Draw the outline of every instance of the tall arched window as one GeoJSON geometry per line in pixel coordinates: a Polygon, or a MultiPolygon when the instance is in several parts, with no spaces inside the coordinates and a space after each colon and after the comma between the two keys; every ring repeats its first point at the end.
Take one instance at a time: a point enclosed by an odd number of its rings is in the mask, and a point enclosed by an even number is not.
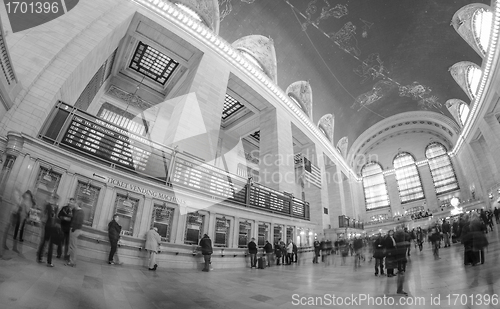
{"type": "Polygon", "coordinates": [[[424,195],[422,186],[416,163],[412,155],[406,152],[399,153],[394,159],[393,163],[400,196],[402,203],[406,203],[415,200],[424,199],[424,195]]]}
{"type": "Polygon", "coordinates": [[[365,197],[366,210],[372,210],[377,208],[386,207],[390,205],[389,199],[388,192],[385,180],[380,164],[375,162],[371,162],[364,165],[361,171],[362,179],[363,177],[363,185],[365,197]]]}
{"type": "Polygon", "coordinates": [[[443,193],[455,190],[459,188],[456,176],[453,167],[452,163],[448,155],[446,148],[442,144],[434,142],[427,146],[425,153],[428,160],[429,165],[434,183],[435,189],[437,194],[443,193]]]}
{"type": "Polygon", "coordinates": [[[481,69],[480,69],[475,66],[469,66],[467,69],[467,83],[468,89],[474,99],[476,96],[480,81],[481,81],[482,73],[481,69]]]}
{"type": "Polygon", "coordinates": [[[489,45],[493,15],[492,12],[487,10],[483,8],[478,8],[474,13],[472,19],[472,26],[475,40],[478,46],[483,53],[485,56],[489,45]]]}
{"type": "Polygon", "coordinates": [[[458,112],[459,112],[459,115],[462,126],[464,126],[468,116],[470,108],[469,110],[469,108],[466,104],[462,103],[463,104],[460,104],[458,112]]]}

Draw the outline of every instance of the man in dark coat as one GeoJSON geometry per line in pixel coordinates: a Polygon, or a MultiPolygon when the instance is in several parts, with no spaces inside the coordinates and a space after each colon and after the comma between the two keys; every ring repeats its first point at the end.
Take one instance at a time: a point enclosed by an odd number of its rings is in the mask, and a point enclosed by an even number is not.
{"type": "Polygon", "coordinates": [[[248,251],[250,256],[251,268],[256,268],[257,258],[257,246],[255,242],[255,238],[251,238],[251,240],[248,244],[248,251]]]}
{"type": "Polygon", "coordinates": [[[211,255],[213,252],[212,246],[212,242],[208,235],[204,234],[203,238],[200,241],[199,245],[201,248],[202,254],[204,258],[205,265],[202,271],[209,272],[210,269],[211,255]]]}
{"type": "Polygon", "coordinates": [[[69,204],[61,208],[59,212],[58,217],[61,223],[61,229],[63,233],[63,238],[59,244],[57,248],[57,258],[61,258],[63,251],[62,249],[64,245],[64,259],[67,260],[69,259],[68,250],[69,252],[69,247],[70,229],[72,214],[72,208],[74,208],[75,198],[70,198],[68,203],[69,204]]]}
{"type": "Polygon", "coordinates": [[[292,262],[297,263],[298,259],[298,249],[297,245],[293,242],[292,243],[293,248],[292,251],[293,251],[292,258],[292,262]]]}
{"type": "Polygon", "coordinates": [[[397,265],[398,272],[397,277],[397,294],[408,295],[408,293],[403,290],[404,279],[406,267],[407,260],[406,255],[408,249],[410,238],[409,234],[404,231],[402,226],[398,226],[394,235],[394,239],[396,242],[396,251],[395,258],[397,265]]]}
{"type": "Polygon", "coordinates": [[[384,266],[385,248],[384,239],[381,235],[381,233],[378,233],[377,239],[374,241],[373,246],[373,256],[375,259],[375,276],[378,276],[379,272],[379,268],[380,270],[380,274],[384,276],[384,266]]]}
{"type": "Polygon", "coordinates": [[[282,256],[282,251],[280,241],[281,243],[281,239],[279,239],[275,244],[274,248],[275,252],[276,260],[277,264],[275,265],[281,265],[280,263],[282,256]]]}
{"type": "Polygon", "coordinates": [[[313,263],[318,263],[318,258],[320,255],[321,246],[320,248],[320,242],[316,239],[314,242],[314,254],[313,263]]]}
{"type": "Polygon", "coordinates": [[[115,254],[117,251],[118,244],[120,237],[121,229],[122,229],[120,225],[118,224],[119,218],[119,217],[116,213],[113,217],[113,219],[109,222],[108,227],[108,236],[111,247],[110,254],[109,252],[108,262],[111,266],[115,264],[114,259],[115,254]]]}
{"type": "Polygon", "coordinates": [[[44,230],[37,254],[37,261],[41,263],[45,247],[45,243],[48,242],[47,267],[55,267],[52,263],[53,247],[54,242],[57,233],[60,228],[60,224],[57,217],[58,209],[57,202],[59,198],[58,194],[54,194],[49,197],[48,203],[47,203],[43,212],[43,216],[42,223],[43,221],[44,230]]]}
{"type": "Polygon", "coordinates": [[[267,261],[267,266],[270,267],[271,265],[271,261],[273,258],[273,248],[272,244],[268,241],[266,239],[266,243],[263,249],[265,253],[267,261]]]}
{"type": "Polygon", "coordinates": [[[442,225],[442,231],[444,238],[444,247],[450,247],[451,245],[450,239],[451,235],[451,227],[450,223],[446,220],[445,219],[442,225]]]}
{"type": "Polygon", "coordinates": [[[389,229],[388,234],[384,240],[384,245],[386,252],[385,265],[387,272],[387,277],[393,277],[394,275],[394,269],[396,265],[396,242],[394,238],[394,231],[389,229]]]}

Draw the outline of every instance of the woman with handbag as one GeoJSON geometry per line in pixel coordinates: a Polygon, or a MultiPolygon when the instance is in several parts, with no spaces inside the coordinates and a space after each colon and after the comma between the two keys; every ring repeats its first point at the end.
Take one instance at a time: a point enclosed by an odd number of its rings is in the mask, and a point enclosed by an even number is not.
{"type": "Polygon", "coordinates": [[[385,264],[386,269],[387,277],[393,277],[394,275],[394,269],[396,266],[397,261],[396,260],[396,241],[394,238],[394,232],[393,230],[389,230],[386,238],[384,242],[385,248],[385,264]]]}
{"type": "Polygon", "coordinates": [[[48,203],[45,206],[43,214],[44,219],[43,222],[44,231],[42,236],[37,254],[37,262],[42,264],[42,256],[44,252],[45,247],[45,243],[48,242],[47,267],[55,267],[52,263],[53,250],[53,246],[59,239],[59,232],[61,229],[59,220],[57,216],[58,212],[58,208],[57,204],[59,197],[56,193],[50,196],[48,203]]]}
{"type": "MultiPolygon", "coordinates": [[[[29,189],[21,195],[20,190],[16,189],[13,194],[14,205],[12,207],[10,213],[10,218],[5,228],[2,243],[2,249],[9,250],[7,246],[7,239],[9,230],[11,226],[15,226],[15,225],[19,219],[22,223],[26,219],[30,209],[36,205],[36,203],[32,193],[29,189]]],[[[17,246],[17,241],[18,240],[14,239],[13,246],[13,251],[19,253],[17,246]]],[[[0,256],[2,255],[0,251],[0,256]]]]}

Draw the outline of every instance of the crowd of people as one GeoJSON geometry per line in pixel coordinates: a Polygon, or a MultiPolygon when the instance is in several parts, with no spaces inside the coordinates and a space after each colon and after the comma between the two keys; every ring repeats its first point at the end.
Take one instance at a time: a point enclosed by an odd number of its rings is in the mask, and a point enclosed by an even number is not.
{"type": "MultiPolygon", "coordinates": [[[[474,266],[485,262],[484,248],[489,245],[485,234],[493,230],[493,219],[499,224],[500,210],[495,207],[492,211],[487,210],[473,211],[448,219],[438,220],[430,226],[423,229],[419,227],[410,231],[402,225],[398,226],[395,231],[391,230],[384,237],[380,233],[374,237],[355,237],[349,240],[340,239],[333,242],[327,239],[315,240],[313,263],[317,265],[320,261],[329,266],[333,255],[342,255],[341,265],[345,265],[347,256],[354,256],[354,269],[361,267],[361,262],[366,260],[366,250],[371,260],[375,259],[375,275],[395,276],[394,269],[398,269],[398,293],[405,294],[402,285],[407,259],[411,254],[411,243],[422,252],[426,238],[431,248],[435,259],[440,259],[439,252],[442,245],[446,248],[459,241],[464,247],[464,264],[474,266]]],[[[53,194],[48,199],[41,212],[41,235],[36,257],[37,262],[43,263],[43,257],[47,256],[47,267],[54,267],[52,258],[54,246],[57,246],[56,258],[66,260],[65,265],[75,267],[78,256],[77,238],[82,232],[84,212],[74,198],[70,198],[68,204],[60,209],[58,205],[59,195],[53,194]],[[45,255],[46,245],[48,249],[45,255]]],[[[250,267],[254,268],[272,265],[273,260],[279,265],[290,265],[298,262],[298,247],[290,238],[286,243],[279,238],[273,246],[268,240],[263,248],[263,256],[258,264],[258,247],[253,237],[248,244],[248,252],[250,256],[250,267]]],[[[37,204],[30,190],[21,194],[17,189],[14,193],[14,205],[10,213],[10,217],[4,230],[2,242],[2,250],[8,250],[7,237],[10,229],[14,227],[13,251],[18,252],[18,242],[23,242],[23,230],[32,208],[37,204]]],[[[108,264],[121,264],[116,253],[121,233],[119,217],[116,213],[108,225],[108,235],[110,246],[108,264]]],[[[146,249],[149,253],[149,270],[157,270],[156,256],[162,239],[154,226],[146,236],[146,249]]],[[[210,257],[213,251],[210,238],[205,234],[199,243],[205,260],[204,271],[210,271],[210,257]]]]}
{"type": "MultiPolygon", "coordinates": [[[[65,206],[59,208],[58,203],[60,197],[56,194],[51,194],[41,209],[39,220],[41,233],[36,255],[36,262],[43,263],[46,256],[46,267],[54,267],[53,259],[54,247],[57,247],[56,258],[65,261],[64,265],[72,267],[76,266],[78,258],[78,248],[77,239],[81,235],[84,221],[84,212],[75,198],[70,198],[65,206]]],[[[8,212],[10,216],[3,231],[0,255],[1,257],[3,250],[10,250],[7,243],[9,232],[13,228],[13,251],[19,253],[18,244],[24,242],[24,229],[30,217],[31,211],[36,205],[36,201],[31,191],[28,190],[22,194],[16,189],[13,195],[14,204],[8,212]]],[[[117,264],[121,265],[117,251],[121,235],[122,228],[119,223],[119,215],[115,213],[108,225],[108,237],[110,248],[108,259],[108,264],[113,265],[117,264]]],[[[156,255],[159,250],[161,239],[156,227],[152,227],[146,234],[145,248],[148,252],[149,270],[157,270],[156,255]]]]}

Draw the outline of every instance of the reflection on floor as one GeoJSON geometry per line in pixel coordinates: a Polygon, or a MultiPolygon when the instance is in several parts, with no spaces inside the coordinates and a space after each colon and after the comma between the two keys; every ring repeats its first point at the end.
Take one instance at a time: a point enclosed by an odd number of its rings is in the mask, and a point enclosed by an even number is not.
{"type": "Polygon", "coordinates": [[[336,306],[340,308],[438,308],[499,308],[500,280],[499,254],[500,248],[498,225],[494,231],[488,234],[490,245],[486,253],[486,263],[475,267],[463,265],[463,249],[460,243],[440,250],[441,260],[434,261],[429,245],[425,244],[423,252],[417,252],[412,248],[411,261],[408,265],[405,290],[411,294],[406,298],[396,295],[396,278],[374,277],[373,262],[365,261],[359,270],[353,271],[353,259],[349,257],[346,266],[340,266],[340,259],[337,255],[330,267],[305,261],[299,265],[275,266],[263,270],[255,269],[218,270],[207,273],[187,270],[167,270],[161,266],[156,273],[143,268],[81,262],[74,268],[67,267],[59,260],[55,259],[55,268],[35,263],[35,250],[25,248],[21,257],[8,250],[0,262],[0,308],[65,308],[114,308],[127,309],[150,308],[295,308],[300,302],[310,308],[331,307],[332,293],[337,297],[355,297],[353,306],[336,306]],[[362,294],[373,298],[371,302],[378,302],[380,306],[373,305],[366,300],[361,303],[362,294]],[[491,298],[490,305],[479,305],[480,298],[483,302],[491,298]],[[401,305],[402,300],[416,303],[412,305],[401,305]],[[384,294],[388,297],[385,301],[387,305],[380,303],[384,294]]]}

